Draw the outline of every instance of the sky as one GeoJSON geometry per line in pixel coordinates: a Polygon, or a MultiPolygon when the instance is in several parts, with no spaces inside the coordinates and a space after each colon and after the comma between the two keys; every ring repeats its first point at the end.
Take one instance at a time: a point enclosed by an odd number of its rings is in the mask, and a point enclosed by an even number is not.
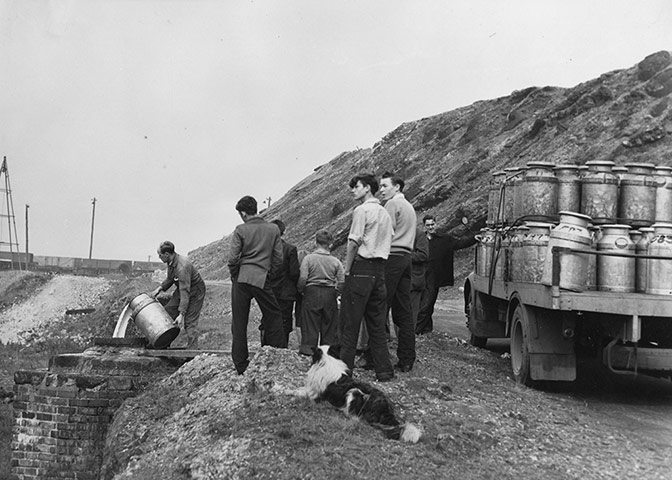
{"type": "Polygon", "coordinates": [[[226,236],[241,222],[234,208],[239,197],[252,194],[263,208],[268,197],[272,203],[318,167],[345,151],[370,147],[398,125],[533,86],[571,87],[612,70],[629,68],[656,51],[672,49],[672,3],[668,0],[328,0],[60,0],[0,0],[0,157],[7,157],[12,205],[0,197],[1,214],[13,213],[15,227],[0,217],[0,241],[7,242],[15,229],[20,251],[25,251],[26,230],[31,254],[42,255],[159,261],[155,250],[162,240],[172,240],[182,254],[226,236]]]}

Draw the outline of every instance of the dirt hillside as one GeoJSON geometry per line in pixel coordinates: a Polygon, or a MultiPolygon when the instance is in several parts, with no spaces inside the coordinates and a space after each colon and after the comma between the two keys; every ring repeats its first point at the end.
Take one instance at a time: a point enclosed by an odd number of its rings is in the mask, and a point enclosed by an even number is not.
{"type": "MultiPolygon", "coordinates": [[[[387,170],[396,172],[407,181],[405,193],[421,217],[428,213],[436,215],[438,230],[463,234],[467,232],[459,220],[465,215],[475,231],[482,225],[487,212],[487,190],[493,171],[541,160],[561,164],[582,164],[590,160],[611,160],[620,165],[637,160],[663,165],[672,165],[672,110],[670,99],[672,91],[672,55],[666,50],[648,56],[636,65],[607,73],[571,88],[535,86],[512,92],[509,96],[481,101],[458,109],[402,124],[371,147],[343,153],[330,161],[315,168],[314,173],[300,181],[263,214],[268,219],[280,218],[287,224],[286,239],[301,249],[312,249],[314,233],[321,228],[329,228],[336,236],[337,255],[341,254],[346,239],[353,202],[346,184],[356,172],[369,171],[379,175],[387,170]]],[[[225,267],[228,236],[189,253],[207,278],[225,278],[228,274],[225,267]]]]}

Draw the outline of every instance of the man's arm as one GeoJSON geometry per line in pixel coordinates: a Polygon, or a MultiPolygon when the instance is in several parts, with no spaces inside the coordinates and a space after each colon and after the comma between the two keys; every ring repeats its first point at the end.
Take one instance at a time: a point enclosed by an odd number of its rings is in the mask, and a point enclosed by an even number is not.
{"type": "Polygon", "coordinates": [[[178,285],[180,296],[180,301],[178,309],[179,313],[185,316],[189,305],[189,301],[191,286],[191,279],[193,267],[192,264],[182,265],[178,262],[176,269],[176,273],[178,280],[178,285]]]}
{"type": "Polygon", "coordinates": [[[273,240],[273,250],[272,252],[270,272],[271,277],[278,271],[282,268],[283,262],[283,252],[281,238],[280,239],[279,229],[273,240]]]}
{"type": "Polygon", "coordinates": [[[346,248],[346,255],[344,269],[344,275],[350,275],[350,270],[354,261],[357,251],[359,247],[358,243],[351,239],[349,239],[346,248]]]}
{"type": "Polygon", "coordinates": [[[416,236],[414,248],[412,254],[412,263],[416,264],[420,264],[425,263],[429,260],[429,241],[423,231],[417,231],[416,236]]]}
{"type": "Polygon", "coordinates": [[[309,271],[308,262],[305,258],[300,266],[300,270],[299,277],[297,281],[297,290],[302,293],[306,284],[309,271]]]}
{"type": "Polygon", "coordinates": [[[230,275],[232,278],[237,276],[240,268],[240,263],[241,259],[243,242],[237,227],[232,234],[229,249],[228,264],[230,275]]]}
{"type": "Polygon", "coordinates": [[[289,246],[292,247],[288,249],[288,266],[289,268],[287,276],[292,282],[296,282],[298,280],[300,272],[300,265],[298,261],[298,257],[297,250],[295,246],[289,246]]]}

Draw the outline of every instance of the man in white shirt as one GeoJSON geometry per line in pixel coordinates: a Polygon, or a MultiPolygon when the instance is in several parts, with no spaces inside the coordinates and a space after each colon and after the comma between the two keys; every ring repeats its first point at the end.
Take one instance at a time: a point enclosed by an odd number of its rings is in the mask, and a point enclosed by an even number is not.
{"type": "Polygon", "coordinates": [[[394,379],[394,370],[390,361],[385,328],[387,305],[387,297],[384,272],[394,232],[391,218],[375,196],[379,186],[375,177],[370,174],[361,174],[352,178],[349,185],[355,199],[361,203],[353,212],[353,217],[347,245],[345,264],[345,282],[342,296],[340,317],[341,327],[341,358],[352,371],[354,365],[356,349],[362,318],[365,322],[369,337],[368,345],[377,379],[382,382],[394,379]]]}

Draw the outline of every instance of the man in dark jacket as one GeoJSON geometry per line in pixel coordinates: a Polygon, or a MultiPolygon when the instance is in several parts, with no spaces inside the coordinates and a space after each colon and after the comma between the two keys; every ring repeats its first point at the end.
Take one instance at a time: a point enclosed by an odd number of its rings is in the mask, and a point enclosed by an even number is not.
{"type": "Polygon", "coordinates": [[[456,239],[449,235],[435,233],[436,221],[434,216],[426,215],[423,219],[424,230],[429,241],[429,260],[427,264],[425,280],[426,284],[422,297],[420,310],[416,326],[416,334],[424,334],[433,331],[433,321],[432,316],[440,287],[454,286],[454,251],[466,248],[476,243],[473,233],[456,239]]]}
{"type": "Polygon", "coordinates": [[[422,297],[425,287],[426,265],[429,259],[429,241],[427,236],[421,228],[417,228],[413,249],[411,257],[412,261],[411,280],[411,306],[413,322],[414,327],[417,323],[422,297]]]}
{"type": "Polygon", "coordinates": [[[286,339],[289,340],[289,335],[293,328],[293,314],[294,304],[297,294],[297,283],[300,272],[300,268],[296,246],[288,243],[282,237],[286,228],[284,222],[277,219],[270,222],[278,226],[280,232],[283,254],[283,263],[279,270],[272,275],[271,282],[272,288],[279,305],[281,311],[283,323],[283,328],[286,339]]]}
{"type": "Polygon", "coordinates": [[[280,309],[271,287],[271,274],[280,268],[283,260],[280,233],[277,227],[257,216],[257,202],[253,197],[245,196],[240,199],[236,205],[236,209],[244,223],[236,227],[231,237],[228,262],[232,283],[231,293],[232,307],[232,357],[237,372],[242,375],[249,364],[249,354],[247,342],[247,330],[251,300],[255,299],[261,311],[264,333],[261,344],[275,347],[286,348],[287,343],[283,333],[282,320],[280,309]]]}

